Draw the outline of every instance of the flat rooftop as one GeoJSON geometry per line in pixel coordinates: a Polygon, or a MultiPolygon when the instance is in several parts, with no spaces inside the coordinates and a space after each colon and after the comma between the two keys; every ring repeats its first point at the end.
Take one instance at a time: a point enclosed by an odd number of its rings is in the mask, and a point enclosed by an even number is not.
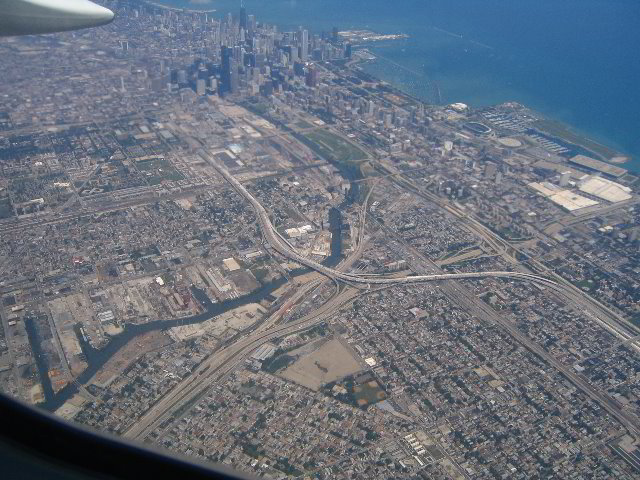
{"type": "Polygon", "coordinates": [[[627,170],[623,168],[600,161],[584,155],[576,155],[569,160],[571,163],[597,171],[601,172],[608,175],[618,178],[626,174],[627,170]]]}
{"type": "Polygon", "coordinates": [[[600,177],[592,176],[587,180],[580,184],[579,188],[581,191],[613,203],[619,202],[631,199],[632,197],[630,188],[600,177]]]}
{"type": "Polygon", "coordinates": [[[563,189],[547,182],[539,183],[535,182],[528,184],[528,186],[558,205],[570,212],[584,208],[595,206],[599,204],[599,202],[574,193],[569,190],[563,189]]]}

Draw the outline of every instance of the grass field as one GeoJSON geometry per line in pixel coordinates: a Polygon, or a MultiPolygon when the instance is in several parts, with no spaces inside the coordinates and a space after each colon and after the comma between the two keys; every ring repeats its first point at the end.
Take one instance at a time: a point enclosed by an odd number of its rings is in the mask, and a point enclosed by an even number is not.
{"type": "Polygon", "coordinates": [[[366,153],[356,146],[337,135],[325,130],[319,129],[303,134],[303,138],[306,139],[305,143],[318,155],[330,161],[345,163],[357,162],[367,159],[366,153]]]}
{"type": "Polygon", "coordinates": [[[304,129],[313,127],[314,126],[310,123],[304,120],[300,120],[294,124],[296,125],[299,129],[300,128],[304,129]]]}
{"type": "Polygon", "coordinates": [[[176,170],[168,160],[158,158],[156,159],[141,160],[136,162],[137,167],[150,185],[157,185],[165,181],[174,181],[181,180],[184,178],[182,174],[176,170]]]}
{"type": "Polygon", "coordinates": [[[363,384],[354,386],[353,392],[353,396],[357,406],[362,407],[382,401],[386,398],[386,394],[375,380],[373,380],[363,384]]]}

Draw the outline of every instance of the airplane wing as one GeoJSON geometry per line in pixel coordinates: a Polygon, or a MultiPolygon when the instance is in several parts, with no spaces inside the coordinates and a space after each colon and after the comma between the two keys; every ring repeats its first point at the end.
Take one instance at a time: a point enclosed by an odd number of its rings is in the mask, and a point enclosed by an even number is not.
{"type": "Polygon", "coordinates": [[[87,0],[0,0],[0,36],[5,36],[38,34],[72,30],[98,26],[106,24],[112,21],[114,17],[113,11],[87,0]]]}

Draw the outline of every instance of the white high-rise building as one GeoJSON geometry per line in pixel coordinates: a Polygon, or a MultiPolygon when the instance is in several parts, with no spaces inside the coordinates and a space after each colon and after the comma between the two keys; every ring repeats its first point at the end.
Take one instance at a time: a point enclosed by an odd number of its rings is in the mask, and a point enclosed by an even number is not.
{"type": "Polygon", "coordinates": [[[308,57],[308,46],[309,42],[308,35],[308,31],[305,29],[303,29],[301,35],[301,60],[305,62],[307,61],[308,57]]]}
{"type": "Polygon", "coordinates": [[[205,79],[198,79],[196,83],[196,91],[197,95],[205,95],[206,91],[206,84],[205,79]]]}

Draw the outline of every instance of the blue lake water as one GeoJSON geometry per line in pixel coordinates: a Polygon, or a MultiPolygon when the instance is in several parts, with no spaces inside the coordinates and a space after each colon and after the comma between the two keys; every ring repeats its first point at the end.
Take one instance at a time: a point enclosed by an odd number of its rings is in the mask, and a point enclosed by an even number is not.
{"type": "MultiPolygon", "coordinates": [[[[640,173],[640,28],[640,2],[635,0],[259,0],[244,0],[249,13],[256,14],[258,21],[276,24],[285,30],[303,25],[316,33],[336,26],[341,29],[368,28],[383,33],[407,33],[411,38],[377,44],[370,49],[380,60],[365,67],[368,72],[428,102],[445,103],[459,101],[477,107],[509,101],[518,101],[554,119],[562,121],[593,138],[634,157],[625,167],[640,173]]],[[[215,9],[221,14],[239,10],[240,1],[218,0],[158,0],[168,5],[191,8],[215,9]]]]}

